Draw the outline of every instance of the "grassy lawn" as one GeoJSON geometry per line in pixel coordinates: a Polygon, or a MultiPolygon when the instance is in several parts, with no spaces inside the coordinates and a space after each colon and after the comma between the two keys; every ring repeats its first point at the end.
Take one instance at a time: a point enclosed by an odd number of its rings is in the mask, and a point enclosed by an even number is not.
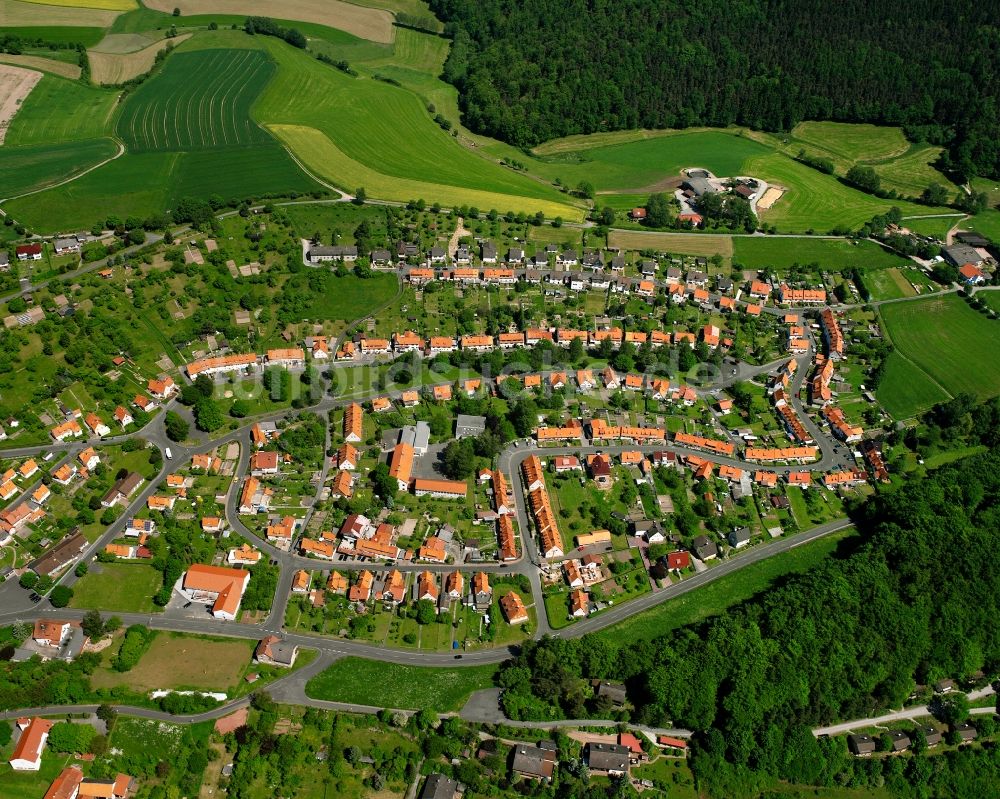
{"type": "Polygon", "coordinates": [[[897,268],[866,272],[863,279],[871,294],[873,299],[878,300],[893,299],[914,296],[915,291],[909,282],[897,268]]]}
{"type": "Polygon", "coordinates": [[[786,268],[794,264],[805,265],[816,263],[828,270],[839,270],[855,267],[889,267],[905,265],[908,261],[869,241],[852,242],[838,239],[779,238],[769,237],[736,237],[734,241],[734,260],[746,267],[757,269],[769,267],[786,268]]]}
{"type": "Polygon", "coordinates": [[[662,755],[651,762],[634,769],[631,774],[637,779],[650,780],[663,786],[672,799],[697,799],[698,793],[694,784],[694,779],[686,758],[680,757],[667,757],[662,755]]]}
{"type": "Polygon", "coordinates": [[[962,392],[969,392],[981,398],[992,396],[1000,392],[1000,362],[986,355],[1000,345],[1000,325],[968,307],[962,299],[953,294],[924,300],[883,306],[880,312],[887,333],[900,356],[905,357],[913,366],[907,369],[899,368],[899,357],[894,353],[888,363],[887,372],[878,390],[879,398],[894,415],[921,409],[915,397],[926,398],[941,391],[936,384],[953,395],[962,392]]]}
{"type": "Polygon", "coordinates": [[[311,697],[330,701],[349,702],[404,709],[417,709],[428,708],[441,712],[459,710],[473,691],[492,687],[498,667],[493,665],[458,668],[435,668],[406,666],[351,657],[340,660],[307,683],[306,692],[311,697]]]}
{"type": "Polygon", "coordinates": [[[159,612],[163,610],[152,603],[152,596],[161,587],[162,574],[146,564],[120,563],[92,564],[92,571],[79,580],[74,586],[74,594],[71,607],[126,612],[159,612]],[[95,573],[98,567],[102,573],[95,573]]]}
{"type": "Polygon", "coordinates": [[[929,380],[924,372],[898,352],[892,352],[886,362],[884,374],[876,393],[878,400],[889,414],[897,420],[911,417],[937,403],[948,399],[947,394],[933,382],[929,380]]]}
{"type": "Polygon", "coordinates": [[[834,553],[841,543],[858,535],[852,527],[797,547],[781,555],[752,564],[724,578],[636,615],[596,635],[618,646],[627,646],[638,641],[653,639],[679,627],[696,623],[722,613],[728,608],[765,590],[783,576],[808,571],[834,553]]]}
{"type": "MultiPolygon", "coordinates": [[[[112,688],[120,685],[141,692],[163,689],[198,689],[232,693],[249,667],[255,641],[233,639],[217,639],[173,633],[159,632],[136,666],[121,674],[103,665],[90,677],[93,688],[112,688]]],[[[115,646],[106,651],[114,652],[115,646]]]]}

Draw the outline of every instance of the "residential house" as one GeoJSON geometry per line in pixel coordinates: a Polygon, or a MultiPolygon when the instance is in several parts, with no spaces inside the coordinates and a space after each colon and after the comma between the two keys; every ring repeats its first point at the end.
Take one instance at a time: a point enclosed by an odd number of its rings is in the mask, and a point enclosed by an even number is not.
{"type": "Polygon", "coordinates": [[[629,772],[629,749],[623,745],[590,741],[585,746],[585,759],[588,767],[593,774],[604,776],[622,776],[629,772]]]}
{"type": "Polygon", "coordinates": [[[298,651],[298,647],[275,635],[269,635],[260,641],[255,650],[254,657],[255,661],[262,664],[288,668],[293,667],[298,651]]]}
{"type": "Polygon", "coordinates": [[[526,608],[520,595],[513,591],[510,591],[500,599],[500,606],[504,616],[509,624],[513,625],[525,623],[530,619],[526,608]]]}
{"type": "Polygon", "coordinates": [[[511,766],[513,774],[530,779],[548,782],[552,778],[557,762],[557,751],[547,746],[543,747],[519,743],[513,748],[511,766]]]}

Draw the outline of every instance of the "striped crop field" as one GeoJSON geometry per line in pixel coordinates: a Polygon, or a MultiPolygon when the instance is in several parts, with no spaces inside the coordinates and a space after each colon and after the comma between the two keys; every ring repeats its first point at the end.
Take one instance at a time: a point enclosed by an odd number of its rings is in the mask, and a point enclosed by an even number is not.
{"type": "Polygon", "coordinates": [[[160,73],[143,84],[126,101],[115,130],[132,152],[155,151],[185,151],[272,142],[272,138],[251,119],[250,107],[275,72],[275,64],[262,51],[223,49],[173,54],[160,73]]]}

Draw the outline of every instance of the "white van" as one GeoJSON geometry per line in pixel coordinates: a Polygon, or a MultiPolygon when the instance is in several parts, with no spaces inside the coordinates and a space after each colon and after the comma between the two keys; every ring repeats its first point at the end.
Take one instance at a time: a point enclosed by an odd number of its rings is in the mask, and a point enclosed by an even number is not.
{"type": "Polygon", "coordinates": [[[172,457],[172,453],[170,448],[166,446],[165,451],[165,455],[168,460],[173,458],[172,457]]]}

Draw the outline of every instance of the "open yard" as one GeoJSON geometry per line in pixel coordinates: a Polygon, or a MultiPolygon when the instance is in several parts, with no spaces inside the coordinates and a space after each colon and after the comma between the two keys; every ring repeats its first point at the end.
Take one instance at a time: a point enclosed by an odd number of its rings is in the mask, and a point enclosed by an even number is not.
{"type": "Polygon", "coordinates": [[[438,668],[406,666],[352,657],[347,657],[339,661],[309,681],[305,690],[310,697],[333,701],[350,702],[403,709],[418,709],[427,708],[440,712],[459,710],[473,691],[492,687],[497,668],[493,665],[458,668],[438,668]]]}
{"type": "Polygon", "coordinates": [[[803,266],[816,263],[826,270],[840,270],[857,266],[866,268],[903,266],[910,262],[870,241],[851,242],[842,239],[804,238],[736,237],[733,241],[733,259],[744,267],[759,269],[772,267],[782,269],[798,264],[803,266]]]}
{"type": "Polygon", "coordinates": [[[936,387],[940,395],[942,389],[952,395],[962,392],[969,392],[981,398],[993,396],[1000,392],[1000,363],[991,355],[1000,344],[1000,324],[969,308],[962,299],[953,294],[929,299],[883,306],[880,311],[885,329],[897,351],[890,358],[885,375],[877,393],[889,412],[898,417],[922,409],[918,401],[930,399],[936,387]],[[900,368],[900,358],[913,365],[909,368],[900,368]]]}
{"type": "Polygon", "coordinates": [[[152,603],[152,596],[162,585],[162,574],[148,565],[135,563],[106,563],[91,565],[92,570],[74,585],[74,594],[71,605],[77,608],[92,608],[109,611],[134,612],[160,612],[159,608],[152,603]]]}
{"type": "Polygon", "coordinates": [[[107,669],[97,669],[90,680],[94,688],[107,688],[123,685],[140,693],[161,689],[197,689],[224,692],[231,691],[240,679],[250,662],[255,642],[246,640],[221,640],[163,632],[159,632],[136,666],[127,672],[121,673],[107,669]]]}

